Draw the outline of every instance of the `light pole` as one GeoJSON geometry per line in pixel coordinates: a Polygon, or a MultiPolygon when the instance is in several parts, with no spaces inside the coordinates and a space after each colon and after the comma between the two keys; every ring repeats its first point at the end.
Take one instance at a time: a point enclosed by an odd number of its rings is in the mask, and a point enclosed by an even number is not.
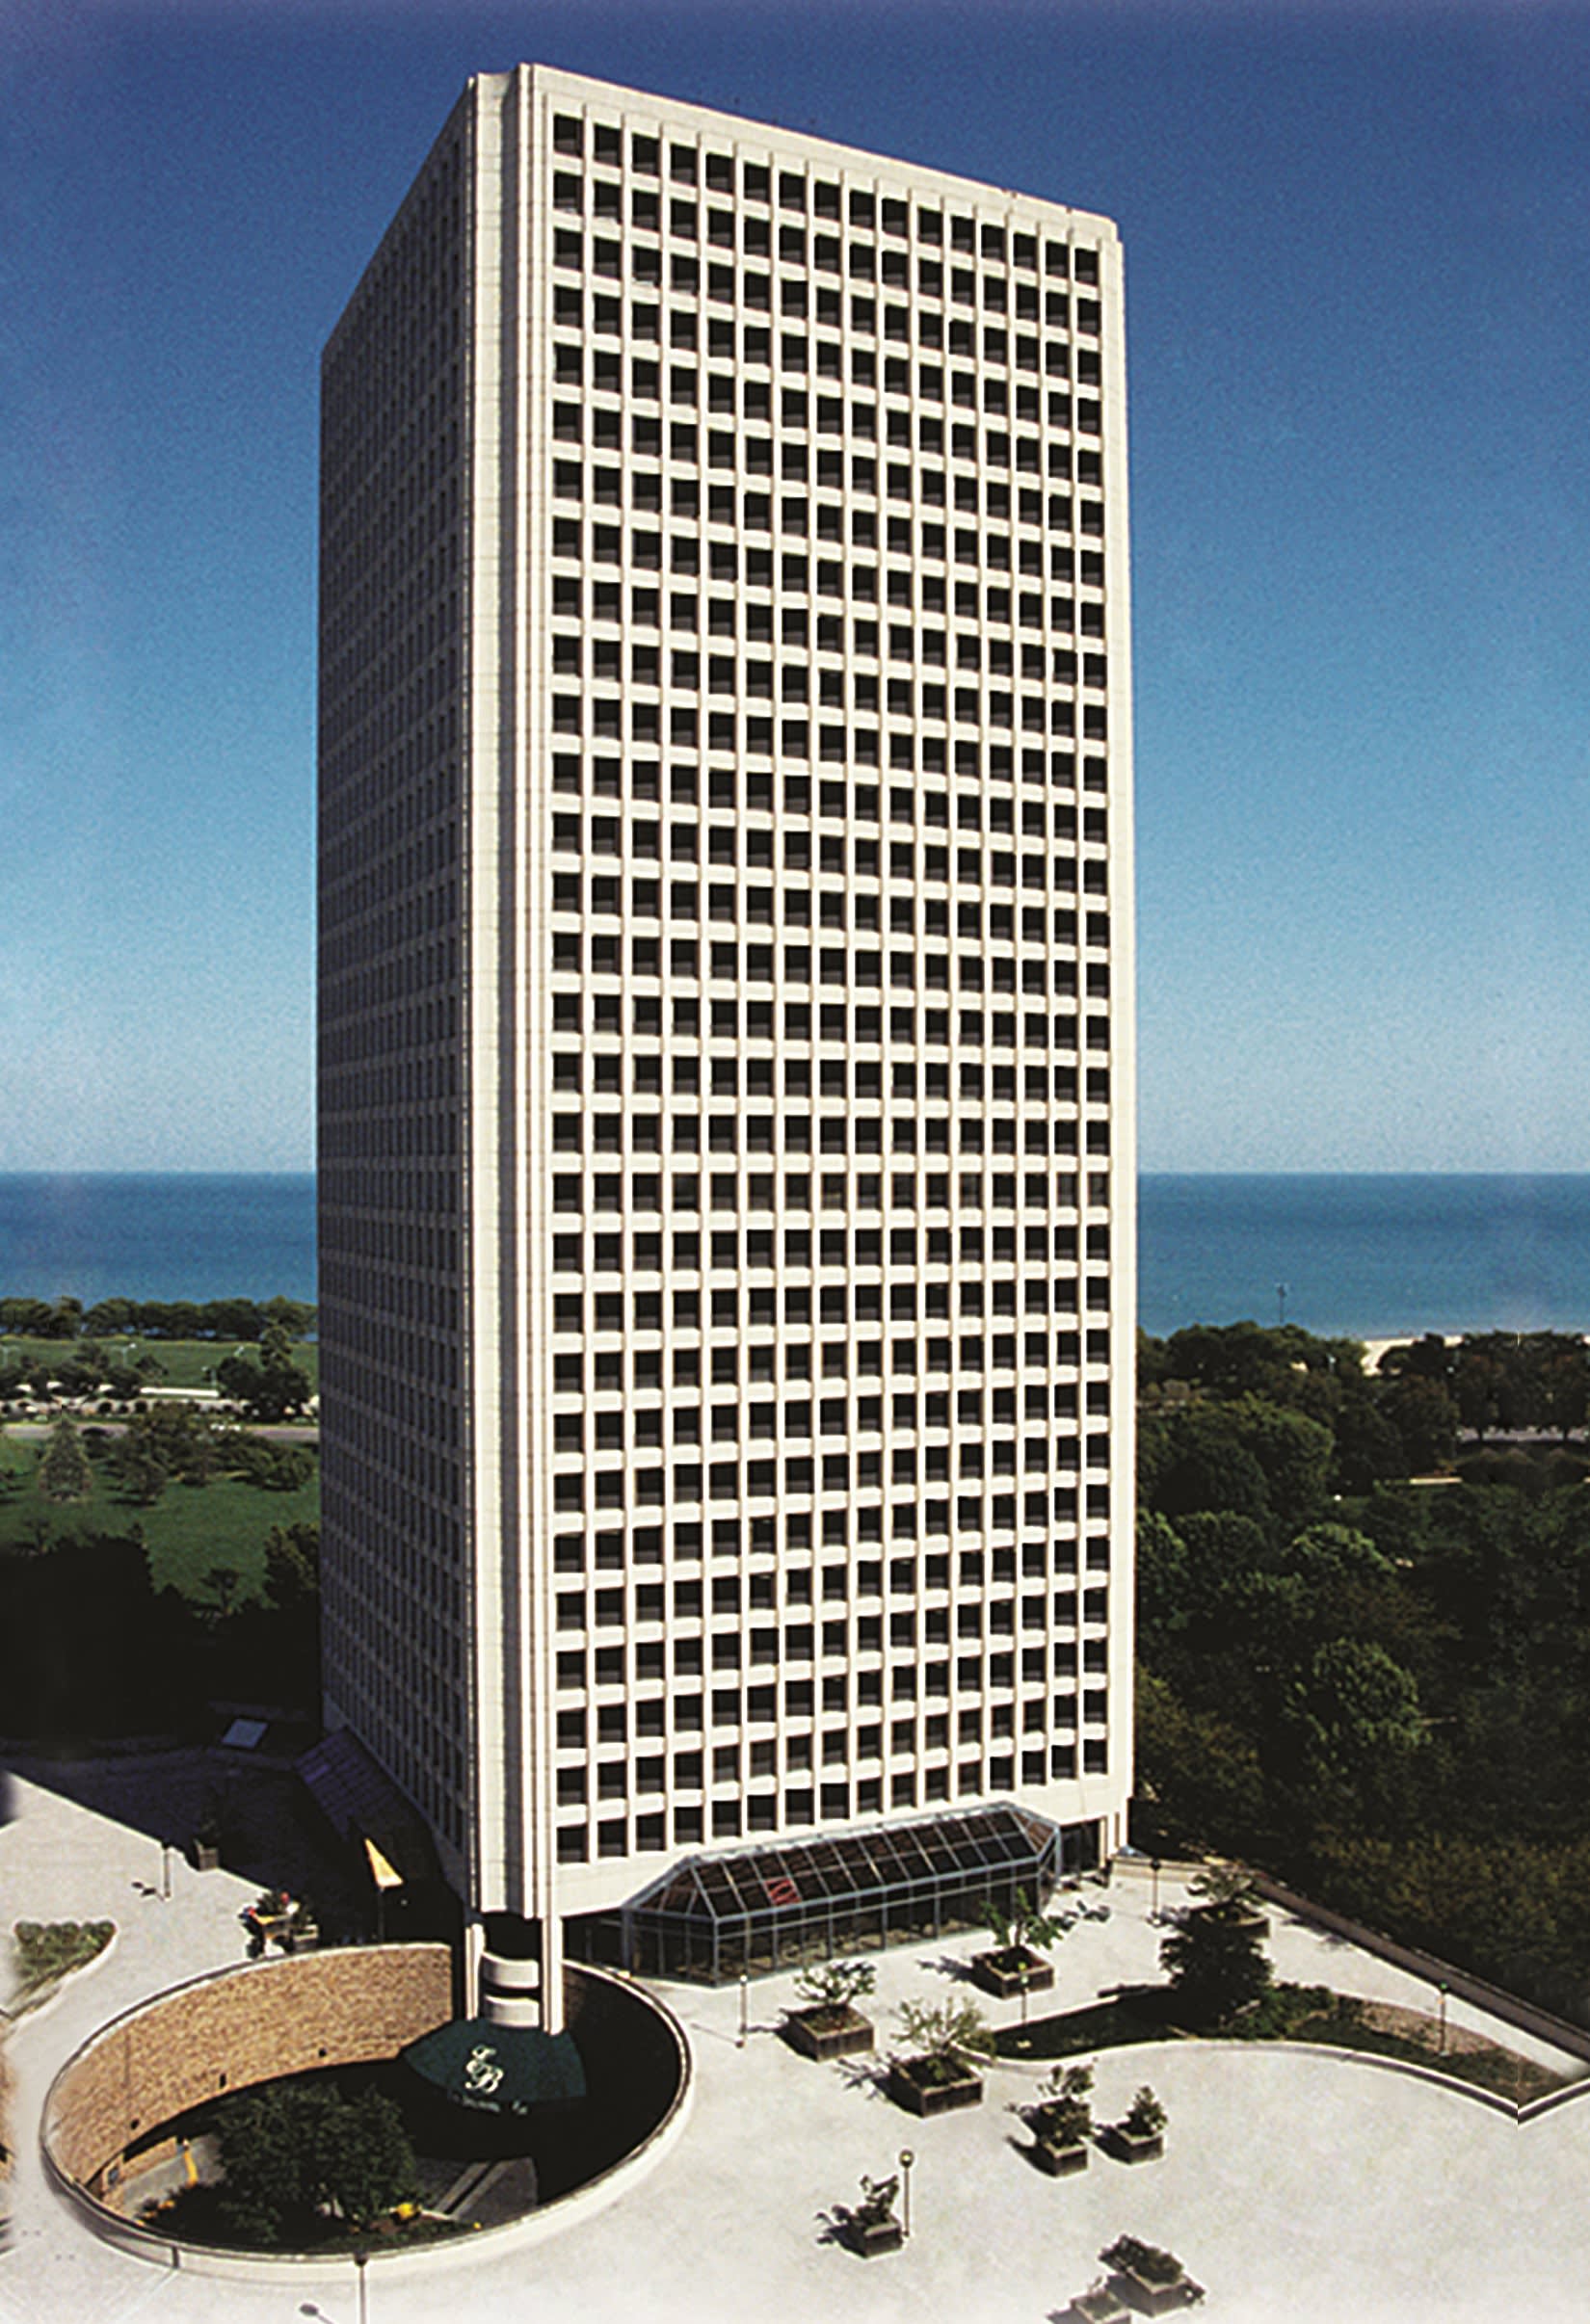
{"type": "Polygon", "coordinates": [[[368,2261],[368,2254],[362,2250],[355,2254],[358,2297],[358,2324],[367,2324],[367,2304],[366,2272],[368,2261]]]}
{"type": "Polygon", "coordinates": [[[1449,1988],[1444,1981],[1438,1986],[1440,2018],[1440,2038],[1439,2047],[1440,2054],[1444,2056],[1446,2049],[1446,2017],[1447,1999],[1449,1988]]]}
{"type": "Polygon", "coordinates": [[[1161,1859],[1155,1854],[1152,1860],[1152,1877],[1153,1885],[1152,1895],[1151,1921],[1157,1926],[1159,1918],[1159,1884],[1161,1865],[1161,1859]]]}
{"type": "Polygon", "coordinates": [[[162,1841],[162,1898],[168,1902],[172,1895],[172,1846],[170,1842],[162,1841]]]}
{"type": "Polygon", "coordinates": [[[911,2174],[915,2158],[914,2152],[908,2148],[899,2152],[898,2159],[902,2174],[902,2223],[903,2236],[909,2239],[911,2232],[911,2174]]]}
{"type": "Polygon", "coordinates": [[[748,2033],[748,1974],[742,1971],[739,1977],[739,2020],[736,2047],[743,2049],[746,2045],[748,2033]]]}

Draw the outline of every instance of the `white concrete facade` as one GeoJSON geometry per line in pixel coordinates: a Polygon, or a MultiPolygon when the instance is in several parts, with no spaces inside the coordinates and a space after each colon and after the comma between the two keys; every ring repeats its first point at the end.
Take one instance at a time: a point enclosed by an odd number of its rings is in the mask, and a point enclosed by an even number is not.
{"type": "Polygon", "coordinates": [[[1108,222],[1047,202],[531,66],[469,84],[326,352],[322,594],[321,1246],[328,1701],[417,1803],[468,1908],[541,1923],[622,1903],[678,1858],[1009,1798],[1118,1845],[1129,1788],[1135,1267],[1129,649],[1121,250],[1108,222]]]}

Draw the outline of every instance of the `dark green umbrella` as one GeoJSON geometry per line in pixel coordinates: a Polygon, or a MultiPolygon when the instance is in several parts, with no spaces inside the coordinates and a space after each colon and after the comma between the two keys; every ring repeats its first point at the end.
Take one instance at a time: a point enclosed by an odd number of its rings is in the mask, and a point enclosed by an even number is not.
{"type": "Polygon", "coordinates": [[[536,2107],[584,2099],[588,2091],[579,2050],[570,2033],[549,2034],[539,2029],[505,2026],[480,2017],[444,2024],[407,2047],[400,2054],[406,2064],[456,2105],[503,2114],[526,2115],[536,2107]]]}

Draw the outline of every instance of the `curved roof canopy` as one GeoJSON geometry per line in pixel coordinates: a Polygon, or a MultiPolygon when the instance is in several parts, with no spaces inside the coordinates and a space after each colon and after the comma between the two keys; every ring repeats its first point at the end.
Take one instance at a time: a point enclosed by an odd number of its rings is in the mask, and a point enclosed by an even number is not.
{"type": "Polygon", "coordinates": [[[581,2100],[588,2094],[583,2063],[571,2033],[551,2035],[535,2028],[507,2026],[480,2017],[450,2021],[412,2043],[399,2053],[405,2064],[455,2104],[503,2114],[525,2115],[541,2105],[581,2100]]]}

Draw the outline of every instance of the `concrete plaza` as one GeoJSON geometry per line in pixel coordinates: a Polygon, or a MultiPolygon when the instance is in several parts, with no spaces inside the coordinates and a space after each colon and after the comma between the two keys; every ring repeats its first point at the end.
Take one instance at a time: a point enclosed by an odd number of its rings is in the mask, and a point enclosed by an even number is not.
{"type": "MultiPolygon", "coordinates": [[[[1585,2316],[1590,2277],[1590,2093],[1524,2126],[1457,2090],[1356,2059],[1275,2048],[1178,2044],[1100,2055],[1094,2099],[1101,2120],[1121,2112],[1139,2082],[1152,2081],[1170,2114],[1164,2160],[1129,2169],[1098,2152],[1081,2178],[1055,2183],[1032,2169],[1011,2106],[1030,2094],[1037,2070],[994,2067],[982,2108],[924,2124],[901,2114],[856,2065],[814,2066],[794,2056],[774,2032],[793,1981],[782,1976],[749,1988],[749,2035],[739,2045],[740,1992],[660,1988],[685,2025],[695,2061],[695,2106],[682,2137],[652,2174],[599,2214],[540,2243],[484,2240],[419,2275],[372,2263],[365,2287],[369,2324],[423,2324],[456,2307],[477,2324],[709,2324],[762,2313],[802,2324],[1045,2324],[1102,2272],[1096,2254],[1123,2231],[1175,2250],[1208,2292],[1204,2314],[1240,2324],[1469,2324],[1515,2311],[1549,2324],[1585,2316]],[[902,2253],[863,2262],[831,2235],[835,2207],[857,2200],[861,2174],[889,2174],[912,2150],[912,2238],[902,2253]]],[[[0,1833],[3,1918],[112,1917],[120,1931],[112,1953],[17,2027],[11,2049],[18,2085],[14,2235],[0,2262],[0,2317],[8,2324],[285,2324],[298,2315],[361,2324],[353,2267],[302,2264],[273,2283],[234,2282],[152,2265],[99,2244],[48,2192],[37,2155],[38,2117],[50,2075],[100,2022],[170,1984],[242,1958],[237,1914],[253,1882],[175,1862],[165,1899],[158,1847],[143,1833],[32,1783],[18,1786],[20,1815],[0,1833]]],[[[1055,1951],[1060,2007],[1153,1973],[1158,1942],[1147,1877],[1116,1877],[1109,1920],[1081,1920],[1055,1951]]],[[[1425,2009],[1432,1996],[1417,1980],[1307,1927],[1280,1922],[1270,1948],[1279,1974],[1425,2009]]],[[[963,1994],[962,1966],[980,1941],[968,1936],[880,1955],[873,2014],[886,2036],[899,1999],[963,1994]]],[[[1453,2002],[1451,2023],[1473,2026],[1552,2065],[1572,2063],[1453,2002]]],[[[1013,2003],[988,2008],[995,2023],[1020,2015],[1013,2003]]]]}

